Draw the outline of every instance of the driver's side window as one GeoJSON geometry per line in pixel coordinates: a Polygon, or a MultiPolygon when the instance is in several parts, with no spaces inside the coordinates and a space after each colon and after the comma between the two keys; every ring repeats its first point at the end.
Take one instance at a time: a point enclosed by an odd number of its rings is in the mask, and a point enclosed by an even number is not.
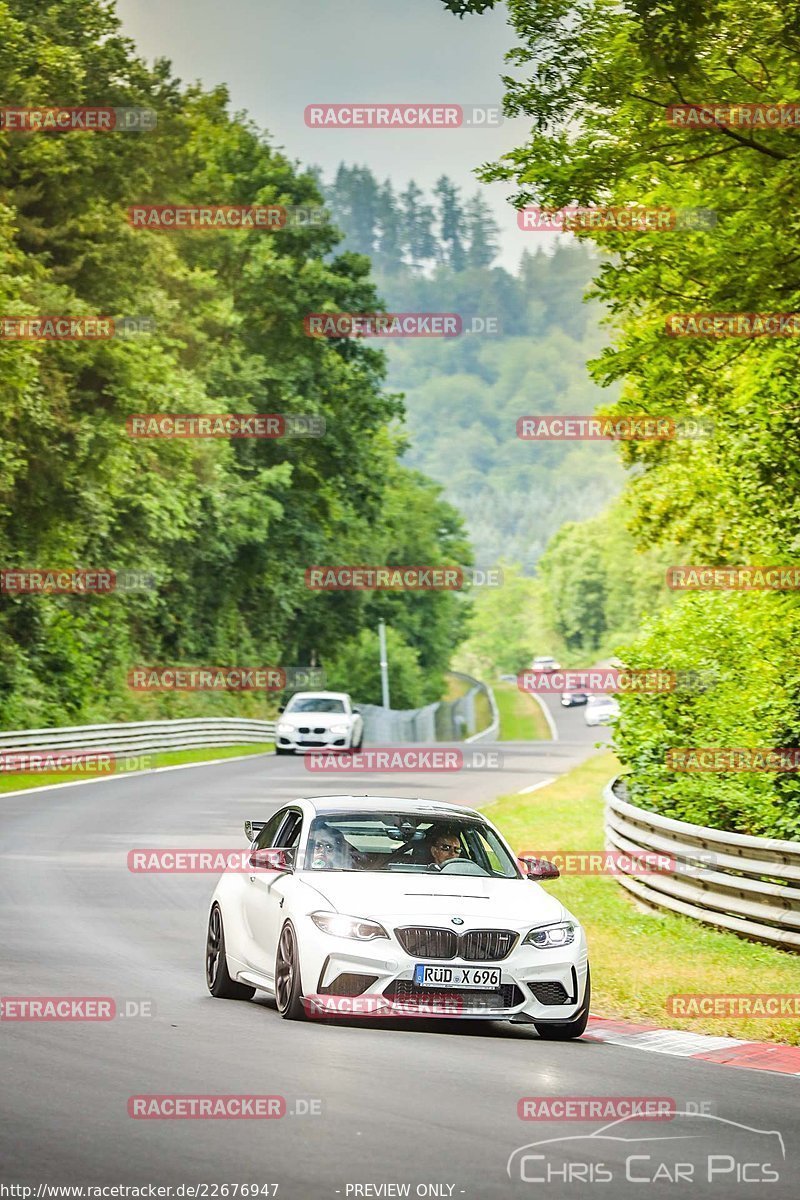
{"type": "Polygon", "coordinates": [[[299,843],[302,824],[302,815],[300,811],[291,809],[278,836],[278,840],[273,845],[283,848],[290,849],[296,849],[299,843]]]}
{"type": "Polygon", "coordinates": [[[261,830],[255,844],[255,849],[265,849],[270,848],[275,845],[274,839],[277,837],[279,829],[287,814],[286,808],[280,810],[270,818],[261,830]]]}

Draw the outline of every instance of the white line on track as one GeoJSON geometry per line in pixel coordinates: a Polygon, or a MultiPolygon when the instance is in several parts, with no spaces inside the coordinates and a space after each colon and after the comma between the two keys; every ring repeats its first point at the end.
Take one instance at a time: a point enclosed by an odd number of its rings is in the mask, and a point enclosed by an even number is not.
{"type": "Polygon", "coordinates": [[[550,777],[522,789],[515,794],[519,795],[524,795],[532,793],[554,782],[557,777],[550,777]]]}

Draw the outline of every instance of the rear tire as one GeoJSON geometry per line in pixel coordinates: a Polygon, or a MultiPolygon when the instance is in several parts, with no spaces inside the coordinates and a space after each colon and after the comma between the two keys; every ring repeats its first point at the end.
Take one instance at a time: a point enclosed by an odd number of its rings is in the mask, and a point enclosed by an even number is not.
{"type": "Polygon", "coordinates": [[[590,971],[587,964],[587,974],[584,1000],[579,1012],[573,1020],[563,1023],[534,1021],[534,1026],[539,1037],[544,1040],[570,1040],[580,1037],[585,1031],[588,1021],[591,998],[591,982],[590,971]]]}
{"type": "Polygon", "coordinates": [[[235,982],[228,973],[225,949],[224,931],[220,906],[215,903],[212,907],[209,917],[206,952],[206,980],[210,993],[218,998],[250,1000],[255,994],[255,988],[235,982]]]}
{"type": "Polygon", "coordinates": [[[289,1020],[304,1020],[306,1015],[303,1005],[299,958],[296,935],[291,923],[287,921],[282,929],[276,955],[275,978],[275,991],[277,1007],[282,1018],[289,1020]]]}

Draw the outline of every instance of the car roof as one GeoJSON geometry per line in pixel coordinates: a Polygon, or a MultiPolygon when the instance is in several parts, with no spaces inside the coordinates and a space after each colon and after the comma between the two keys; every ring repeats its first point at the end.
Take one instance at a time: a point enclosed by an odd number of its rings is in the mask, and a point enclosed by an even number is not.
{"type": "Polygon", "coordinates": [[[319,813],[331,812],[351,809],[363,812],[378,812],[387,810],[453,818],[468,816],[482,816],[473,809],[422,798],[379,797],[366,795],[318,796],[304,797],[305,801],[319,813]]]}
{"type": "Polygon", "coordinates": [[[304,698],[324,698],[349,699],[349,693],[328,691],[299,691],[292,695],[291,699],[304,698]]]}

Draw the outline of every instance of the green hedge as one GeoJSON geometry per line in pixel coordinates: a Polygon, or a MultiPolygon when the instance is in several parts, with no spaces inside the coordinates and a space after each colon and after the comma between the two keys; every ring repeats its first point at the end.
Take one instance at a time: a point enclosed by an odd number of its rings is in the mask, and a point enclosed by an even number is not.
{"type": "Polygon", "coordinates": [[[701,681],[696,690],[680,690],[666,694],[621,696],[621,715],[614,732],[620,759],[630,771],[627,781],[631,802],[674,818],[743,833],[800,840],[800,773],[749,771],[719,773],[675,771],[665,765],[667,749],[689,747],[756,747],[783,748],[800,746],[800,600],[789,593],[715,593],[682,596],[675,605],[646,624],[639,639],[621,650],[625,663],[635,668],[663,668],[697,672],[701,681]]]}

